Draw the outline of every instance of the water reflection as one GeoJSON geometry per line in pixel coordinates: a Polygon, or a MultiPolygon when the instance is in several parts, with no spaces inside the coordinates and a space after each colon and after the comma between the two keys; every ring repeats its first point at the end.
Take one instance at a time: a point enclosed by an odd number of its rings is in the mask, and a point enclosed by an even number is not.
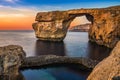
{"type": "MultiPolygon", "coordinates": [[[[69,32],[66,37],[64,41],[65,42],[48,42],[36,40],[36,38],[34,36],[34,32],[0,32],[0,46],[11,44],[14,44],[21,45],[26,52],[27,56],[32,56],[47,55],[52,54],[56,55],[63,56],[78,57],[85,57],[90,58],[96,60],[101,60],[109,55],[111,50],[105,47],[97,45],[94,43],[92,43],[88,42],[88,33],[82,32],[69,32]]],[[[19,77],[18,79],[14,77],[12,77],[16,79],[15,80],[24,80],[24,78],[25,76],[25,80],[50,80],[51,77],[51,80],[54,80],[55,77],[55,80],[86,80],[88,73],[84,73],[84,70],[83,72],[75,69],[75,68],[64,67],[60,67],[58,68],[54,67],[54,68],[41,69],[37,70],[29,70],[21,71],[24,76],[24,77],[22,76],[21,78],[19,77]],[[23,79],[22,78],[23,77],[23,79]]],[[[5,80],[2,78],[0,78],[0,80],[5,80]]],[[[7,78],[6,80],[8,80],[7,78]]]]}
{"type": "Polygon", "coordinates": [[[100,61],[109,55],[112,49],[108,48],[104,46],[97,45],[97,44],[92,42],[88,42],[87,48],[88,47],[87,51],[88,55],[87,54],[88,58],[95,60],[99,60],[100,61]]]}
{"type": "Polygon", "coordinates": [[[43,41],[37,40],[36,43],[35,52],[36,56],[41,55],[50,55],[51,54],[61,56],[65,56],[66,54],[66,48],[64,44],[64,42],[55,42],[43,41]]]}

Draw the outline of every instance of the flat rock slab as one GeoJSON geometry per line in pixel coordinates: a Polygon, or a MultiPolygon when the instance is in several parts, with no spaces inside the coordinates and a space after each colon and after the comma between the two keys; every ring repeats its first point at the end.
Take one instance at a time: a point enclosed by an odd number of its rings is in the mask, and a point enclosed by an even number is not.
{"type": "Polygon", "coordinates": [[[94,61],[90,59],[79,57],[71,57],[63,56],[49,55],[43,55],[43,56],[29,57],[27,57],[24,61],[24,62],[21,66],[21,68],[27,68],[38,67],[47,65],[56,64],[69,64],[73,65],[76,64],[80,65],[81,66],[79,67],[84,66],[84,68],[89,69],[91,69],[95,67],[98,62],[99,61],[94,61]]]}

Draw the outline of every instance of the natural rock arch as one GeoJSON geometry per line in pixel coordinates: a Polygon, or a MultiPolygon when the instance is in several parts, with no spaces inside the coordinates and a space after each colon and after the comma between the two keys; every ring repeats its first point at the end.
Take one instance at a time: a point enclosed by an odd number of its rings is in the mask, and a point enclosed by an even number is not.
{"type": "Polygon", "coordinates": [[[87,19],[91,21],[92,22],[92,26],[90,27],[89,34],[89,40],[97,43],[101,45],[104,45],[111,48],[120,40],[120,10],[120,6],[117,6],[113,7],[104,8],[96,9],[98,8],[90,9],[77,9],[65,11],[59,11],[43,12],[39,12],[36,17],[36,23],[33,23],[33,28],[35,31],[36,37],[41,40],[56,41],[61,41],[65,38],[67,31],[68,27],[73,19],[77,16],[84,15],[86,15],[87,19]]]}
{"type": "Polygon", "coordinates": [[[86,16],[86,19],[91,22],[92,26],[93,25],[94,17],[91,15],[87,13],[81,13],[77,14],[69,14],[69,16],[72,16],[68,18],[70,19],[64,20],[62,24],[64,24],[63,27],[65,27],[68,31],[68,27],[69,28],[72,21],[77,17],[86,16]]]}

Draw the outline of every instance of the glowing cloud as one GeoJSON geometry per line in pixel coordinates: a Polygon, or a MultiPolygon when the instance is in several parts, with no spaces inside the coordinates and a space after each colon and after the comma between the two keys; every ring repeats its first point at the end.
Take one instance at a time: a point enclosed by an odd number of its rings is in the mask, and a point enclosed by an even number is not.
{"type": "Polygon", "coordinates": [[[33,9],[29,7],[30,8],[23,8],[19,7],[13,8],[14,7],[0,5],[0,30],[24,30],[22,29],[27,30],[33,29],[32,28],[32,24],[34,21],[35,16],[38,11],[36,11],[33,9]]]}
{"type": "Polygon", "coordinates": [[[6,0],[4,1],[13,3],[19,0],[6,0]]]}

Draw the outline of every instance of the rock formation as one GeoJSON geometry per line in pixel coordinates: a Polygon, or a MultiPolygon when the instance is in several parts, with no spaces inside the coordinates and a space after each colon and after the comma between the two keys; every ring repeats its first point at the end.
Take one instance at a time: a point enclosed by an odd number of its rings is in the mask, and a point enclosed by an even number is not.
{"type": "Polygon", "coordinates": [[[74,64],[79,65],[80,68],[84,70],[89,69],[87,70],[94,68],[95,66],[98,62],[99,61],[95,61],[88,59],[80,57],[70,58],[72,57],[62,56],[50,55],[46,55],[31,57],[27,57],[26,58],[25,53],[22,47],[17,45],[10,45],[8,46],[0,47],[0,80],[25,80],[23,75],[19,72],[19,69],[24,69],[28,68],[26,69],[37,67],[37,68],[40,67],[53,64],[74,64]]]}
{"type": "Polygon", "coordinates": [[[19,73],[19,68],[22,64],[23,61],[25,57],[25,54],[22,48],[23,47],[21,47],[17,45],[8,45],[10,46],[0,47],[0,80],[20,80],[17,78],[20,74],[19,73]]]}
{"type": "Polygon", "coordinates": [[[120,39],[120,6],[112,8],[110,8],[101,10],[101,14],[100,11],[98,15],[97,13],[97,17],[94,17],[94,20],[93,27],[90,28],[89,34],[89,38],[90,40],[95,42],[101,45],[104,45],[108,47],[113,48],[115,45],[120,39]]]}
{"type": "Polygon", "coordinates": [[[39,12],[36,17],[36,23],[33,23],[33,28],[35,31],[36,37],[41,40],[56,41],[62,41],[65,37],[68,29],[70,25],[70,24],[75,17],[81,16],[85,15],[89,21],[91,21],[92,24],[89,31],[89,37],[90,41],[96,42],[97,43],[101,45],[104,45],[108,47],[112,48],[120,38],[120,6],[117,6],[113,7],[104,8],[96,9],[98,8],[90,9],[77,9],[65,11],[59,11],[43,12],[39,12]]]}
{"type": "Polygon", "coordinates": [[[81,57],[71,57],[63,56],[49,55],[40,55],[42,56],[31,57],[27,57],[24,61],[24,62],[21,66],[21,68],[28,68],[39,67],[47,65],[56,64],[73,64],[74,66],[74,64],[78,65],[81,69],[93,69],[96,65],[98,62],[99,61],[93,61],[93,60],[81,57]]]}
{"type": "Polygon", "coordinates": [[[120,80],[120,41],[119,41],[111,53],[111,55],[102,61],[98,64],[97,65],[93,70],[91,74],[89,76],[87,80],[120,80]]]}

